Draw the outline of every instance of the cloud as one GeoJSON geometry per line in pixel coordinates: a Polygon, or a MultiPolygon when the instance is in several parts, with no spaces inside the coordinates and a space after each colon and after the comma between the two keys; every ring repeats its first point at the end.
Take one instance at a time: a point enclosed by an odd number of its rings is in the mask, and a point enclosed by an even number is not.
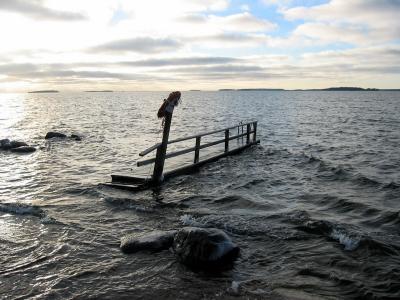
{"type": "Polygon", "coordinates": [[[6,64],[0,64],[0,74],[7,75],[11,75],[9,74],[16,75],[22,75],[26,73],[26,72],[30,72],[38,70],[38,67],[34,64],[26,63],[18,64],[12,63],[8,63],[6,64]]]}
{"type": "Polygon", "coordinates": [[[134,37],[136,38],[116,40],[96,46],[91,49],[96,52],[126,52],[149,53],[156,53],[167,52],[171,51],[176,50],[182,46],[180,42],[174,39],[168,38],[162,38],[140,37],[134,37]]]}
{"type": "MultiPolygon", "coordinates": [[[[362,40],[362,43],[376,44],[384,42],[390,42],[400,38],[400,22],[398,22],[398,17],[400,13],[400,1],[394,0],[332,0],[328,3],[309,7],[300,6],[281,10],[287,20],[303,20],[321,24],[325,22],[325,26],[341,29],[340,35],[349,37],[355,34],[355,28],[358,27],[358,31],[364,33],[364,38],[357,40],[362,40]]],[[[338,38],[338,34],[333,35],[338,38]]],[[[324,36],[320,35],[321,39],[324,36]]]]}
{"type": "Polygon", "coordinates": [[[4,90],[22,89],[25,83],[31,90],[34,86],[55,85],[59,84],[71,89],[92,85],[108,87],[112,89],[148,89],[180,87],[210,89],[222,87],[236,87],[267,86],[292,88],[323,87],[337,85],[343,82],[353,85],[384,87],[396,87],[400,81],[399,12],[399,1],[379,0],[309,0],[289,0],[285,1],[263,0],[270,6],[259,6],[250,1],[208,0],[171,0],[167,1],[151,0],[28,0],[0,1],[0,25],[3,29],[0,51],[0,88],[4,90]],[[78,22],[41,22],[52,20],[70,21],[83,19],[86,15],[85,21],[78,22]]]}
{"type": "Polygon", "coordinates": [[[199,74],[222,73],[232,73],[237,75],[249,72],[259,71],[263,71],[263,68],[258,66],[252,65],[219,65],[215,66],[189,67],[181,68],[177,68],[169,69],[168,71],[175,73],[182,74],[180,73],[189,74],[199,74]]]}
{"type": "Polygon", "coordinates": [[[44,6],[41,0],[16,0],[8,1],[2,0],[4,1],[0,1],[0,10],[18,13],[31,18],[58,21],[72,21],[83,20],[87,18],[83,15],[78,13],[73,12],[61,11],[52,9],[44,6]]]}
{"type": "Polygon", "coordinates": [[[314,22],[310,22],[300,25],[293,31],[292,35],[315,41],[320,45],[327,44],[337,43],[360,44],[369,43],[370,41],[364,30],[360,27],[347,25],[347,26],[314,22]]]}
{"type": "Polygon", "coordinates": [[[231,32],[227,33],[218,33],[213,35],[209,35],[199,36],[191,38],[187,38],[185,41],[190,44],[194,47],[198,46],[203,47],[205,46],[209,48],[221,49],[226,48],[232,49],[233,48],[248,48],[261,46],[266,45],[269,38],[267,35],[263,34],[245,33],[240,33],[231,32]]]}
{"type": "Polygon", "coordinates": [[[388,78],[392,81],[400,76],[400,45],[389,47],[371,47],[343,50],[333,50],[316,53],[306,53],[295,59],[286,55],[272,55],[252,56],[240,58],[228,57],[167,57],[129,61],[99,62],[77,62],[73,63],[33,64],[26,63],[14,64],[0,64],[0,72],[8,77],[2,79],[2,83],[11,82],[51,83],[66,85],[93,84],[100,79],[103,85],[113,84],[113,88],[118,88],[127,89],[127,84],[141,83],[143,88],[151,89],[156,84],[173,84],[178,87],[187,82],[191,84],[189,88],[196,88],[196,84],[206,85],[210,88],[220,86],[247,87],[244,82],[250,86],[267,87],[274,83],[274,87],[283,87],[290,82],[292,87],[303,88],[327,87],[344,83],[355,85],[376,86],[377,73],[380,78],[388,78]]]}
{"type": "Polygon", "coordinates": [[[158,67],[186,65],[205,65],[222,64],[236,62],[240,62],[241,60],[237,58],[229,57],[183,57],[181,58],[166,58],[150,59],[134,61],[117,62],[116,65],[130,66],[147,67],[158,67]]]}
{"type": "Polygon", "coordinates": [[[265,19],[261,19],[256,17],[249,12],[245,11],[245,12],[223,16],[211,15],[187,14],[180,17],[176,20],[187,23],[191,23],[195,25],[199,25],[206,26],[220,32],[262,32],[269,31],[273,30],[277,28],[277,24],[271,22],[265,19]]]}
{"type": "Polygon", "coordinates": [[[207,22],[214,22],[226,31],[231,31],[252,32],[269,31],[275,29],[277,25],[269,21],[264,19],[260,19],[254,16],[248,12],[242,12],[242,13],[230,15],[222,17],[218,16],[210,16],[207,22]]]}

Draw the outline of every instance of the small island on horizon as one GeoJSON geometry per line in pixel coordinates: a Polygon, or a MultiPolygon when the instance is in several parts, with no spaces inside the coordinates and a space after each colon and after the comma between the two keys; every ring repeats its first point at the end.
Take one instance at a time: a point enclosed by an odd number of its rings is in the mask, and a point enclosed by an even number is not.
{"type": "Polygon", "coordinates": [[[86,90],[88,91],[84,91],[87,92],[113,92],[113,90],[86,90]]]}
{"type": "Polygon", "coordinates": [[[289,90],[291,89],[270,88],[252,88],[234,89],[224,88],[225,89],[220,89],[217,91],[400,91],[400,89],[383,89],[371,88],[351,87],[329,87],[331,88],[319,89],[297,89],[289,90]]]}
{"type": "Polygon", "coordinates": [[[27,93],[57,93],[60,91],[56,90],[39,90],[35,91],[30,91],[27,93]]]}

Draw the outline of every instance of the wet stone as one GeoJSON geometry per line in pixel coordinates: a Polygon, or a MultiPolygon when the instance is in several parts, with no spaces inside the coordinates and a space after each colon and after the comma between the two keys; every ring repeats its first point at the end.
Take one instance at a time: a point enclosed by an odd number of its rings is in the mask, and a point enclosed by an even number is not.
{"type": "Polygon", "coordinates": [[[24,142],[18,141],[11,141],[10,143],[11,149],[22,147],[28,146],[28,144],[24,142]]]}
{"type": "Polygon", "coordinates": [[[11,143],[9,139],[1,139],[0,142],[0,149],[3,150],[7,150],[11,149],[11,144],[9,143],[11,143]]]}
{"type": "Polygon", "coordinates": [[[31,146],[22,146],[17,148],[13,148],[12,147],[11,152],[20,153],[31,153],[36,151],[36,148],[31,146]]]}
{"type": "Polygon", "coordinates": [[[82,140],[82,136],[81,138],[80,136],[75,134],[71,134],[70,138],[76,140],[77,141],[81,141],[82,140]]]}
{"type": "Polygon", "coordinates": [[[179,261],[191,267],[200,268],[211,268],[230,267],[239,255],[240,250],[238,246],[232,242],[229,236],[221,230],[213,228],[207,228],[185,227],[178,231],[174,239],[173,246],[173,250],[179,261]]]}
{"type": "Polygon", "coordinates": [[[132,234],[122,237],[120,247],[121,251],[125,253],[134,253],[140,251],[148,251],[155,252],[167,249],[171,247],[173,242],[176,231],[154,231],[144,236],[145,235],[132,234]]]}
{"type": "Polygon", "coordinates": [[[48,132],[45,137],[45,139],[58,138],[66,138],[67,136],[65,134],[57,132],[48,132]]]}

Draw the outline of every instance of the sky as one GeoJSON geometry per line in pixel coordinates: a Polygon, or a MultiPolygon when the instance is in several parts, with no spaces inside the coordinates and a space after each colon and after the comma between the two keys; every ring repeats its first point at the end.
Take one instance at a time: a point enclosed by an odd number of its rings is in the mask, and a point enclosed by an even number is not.
{"type": "Polygon", "coordinates": [[[400,0],[234,0],[19,0],[0,0],[0,92],[21,92],[44,89],[56,89],[62,91],[72,91],[108,89],[121,91],[150,90],[215,90],[223,88],[277,88],[294,89],[323,88],[341,86],[353,86],[377,88],[400,88],[400,0]]]}

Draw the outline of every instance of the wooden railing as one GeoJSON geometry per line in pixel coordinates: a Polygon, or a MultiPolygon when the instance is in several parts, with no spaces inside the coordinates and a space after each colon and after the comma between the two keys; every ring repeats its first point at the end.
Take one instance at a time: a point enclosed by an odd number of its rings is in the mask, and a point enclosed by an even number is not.
{"type": "MultiPolygon", "coordinates": [[[[175,157],[192,152],[194,152],[194,156],[193,163],[195,164],[199,163],[200,154],[200,150],[223,143],[224,143],[224,152],[227,153],[229,152],[229,141],[237,139],[246,137],[246,145],[252,144],[257,142],[257,121],[246,123],[241,123],[235,126],[230,127],[218,130],[212,131],[168,141],[168,145],[193,139],[195,139],[194,146],[187,149],[180,150],[173,152],[165,154],[165,159],[175,157]],[[203,144],[201,142],[202,137],[212,135],[221,132],[225,132],[225,138],[203,144]],[[230,130],[237,129],[237,135],[230,136],[230,130]]],[[[158,143],[139,153],[139,156],[144,156],[148,154],[157,149],[158,150],[162,143],[158,143]]],[[[156,162],[156,158],[157,157],[137,162],[138,167],[147,165],[156,162]]]]}

